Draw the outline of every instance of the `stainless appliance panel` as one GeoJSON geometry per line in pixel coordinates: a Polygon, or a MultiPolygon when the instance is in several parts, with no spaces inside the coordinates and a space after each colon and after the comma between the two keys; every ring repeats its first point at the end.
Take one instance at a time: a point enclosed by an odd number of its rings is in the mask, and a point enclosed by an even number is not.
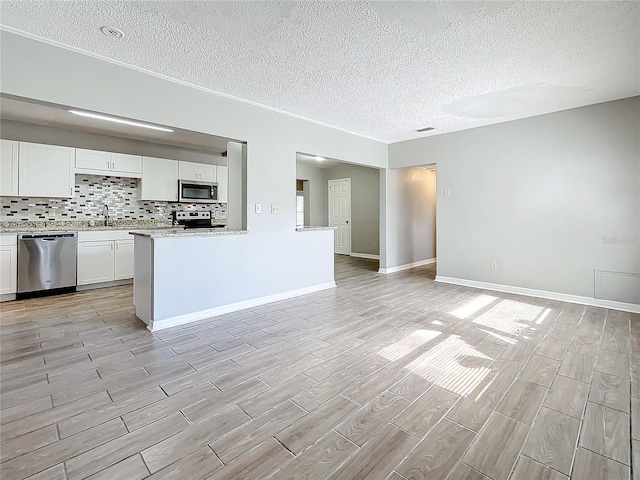
{"type": "Polygon", "coordinates": [[[18,239],[18,280],[17,293],[35,292],[76,286],[77,237],[76,233],[43,233],[41,234],[19,234],[18,239]]]}
{"type": "Polygon", "coordinates": [[[216,203],[218,199],[218,187],[216,183],[193,181],[179,180],[178,190],[179,192],[179,202],[192,203],[216,203]]]}

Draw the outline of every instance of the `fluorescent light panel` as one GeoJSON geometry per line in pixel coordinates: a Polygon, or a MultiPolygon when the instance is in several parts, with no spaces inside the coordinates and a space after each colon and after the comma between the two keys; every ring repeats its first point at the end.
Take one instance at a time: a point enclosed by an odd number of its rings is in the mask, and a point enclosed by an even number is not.
{"type": "Polygon", "coordinates": [[[94,119],[103,120],[121,124],[123,124],[145,128],[155,130],[167,132],[173,132],[173,130],[165,127],[161,127],[153,125],[122,119],[98,114],[94,113],[74,110],[67,110],[71,113],[77,115],[94,119]]]}

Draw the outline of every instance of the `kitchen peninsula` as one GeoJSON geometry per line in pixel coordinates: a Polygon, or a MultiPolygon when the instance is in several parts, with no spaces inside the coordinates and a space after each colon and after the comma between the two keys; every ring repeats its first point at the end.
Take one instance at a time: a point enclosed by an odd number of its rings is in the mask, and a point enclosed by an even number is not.
{"type": "Polygon", "coordinates": [[[323,228],[307,232],[289,232],[290,242],[281,242],[281,237],[273,238],[244,230],[199,229],[189,230],[135,230],[130,232],[134,237],[135,246],[134,267],[134,303],[137,317],[147,324],[147,328],[153,331],[184,324],[251,307],[335,287],[333,255],[333,228],[323,228]],[[287,251],[292,263],[300,272],[295,278],[282,278],[278,276],[275,267],[265,268],[272,260],[270,251],[281,248],[287,251]]]}

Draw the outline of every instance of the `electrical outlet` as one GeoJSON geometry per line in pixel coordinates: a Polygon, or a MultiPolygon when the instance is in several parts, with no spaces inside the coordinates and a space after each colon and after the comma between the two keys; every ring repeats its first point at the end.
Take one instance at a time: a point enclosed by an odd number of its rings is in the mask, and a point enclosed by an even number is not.
{"type": "Polygon", "coordinates": [[[271,207],[271,213],[274,214],[279,214],[280,212],[279,205],[277,204],[272,204],[271,207]]]}
{"type": "Polygon", "coordinates": [[[255,213],[257,214],[261,214],[261,205],[260,203],[256,203],[255,206],[255,213]]]}
{"type": "Polygon", "coordinates": [[[374,241],[373,243],[373,247],[377,247],[377,241],[374,241]]]}
{"type": "Polygon", "coordinates": [[[497,270],[498,266],[497,261],[491,261],[490,266],[491,269],[493,270],[497,270]]]}

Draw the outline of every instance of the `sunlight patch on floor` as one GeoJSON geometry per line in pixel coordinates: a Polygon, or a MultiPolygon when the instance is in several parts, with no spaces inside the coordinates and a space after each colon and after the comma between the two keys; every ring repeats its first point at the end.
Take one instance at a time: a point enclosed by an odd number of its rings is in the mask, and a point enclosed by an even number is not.
{"type": "Polygon", "coordinates": [[[380,355],[391,361],[397,360],[405,356],[413,351],[420,346],[432,340],[441,334],[441,332],[421,329],[414,332],[400,340],[390,345],[377,353],[380,355]]]}
{"type": "Polygon", "coordinates": [[[476,388],[480,383],[490,372],[489,368],[476,365],[463,365],[464,358],[472,356],[491,360],[491,359],[456,336],[446,339],[407,365],[407,369],[417,374],[441,387],[459,395],[466,395],[476,388]]]}
{"type": "Polygon", "coordinates": [[[512,335],[516,336],[526,329],[529,323],[537,318],[543,307],[515,301],[511,300],[503,300],[472,322],[481,325],[512,335]]]}
{"type": "Polygon", "coordinates": [[[481,294],[466,303],[448,313],[454,316],[461,319],[466,319],[483,308],[489,305],[497,299],[497,297],[483,294],[481,294]]]}

